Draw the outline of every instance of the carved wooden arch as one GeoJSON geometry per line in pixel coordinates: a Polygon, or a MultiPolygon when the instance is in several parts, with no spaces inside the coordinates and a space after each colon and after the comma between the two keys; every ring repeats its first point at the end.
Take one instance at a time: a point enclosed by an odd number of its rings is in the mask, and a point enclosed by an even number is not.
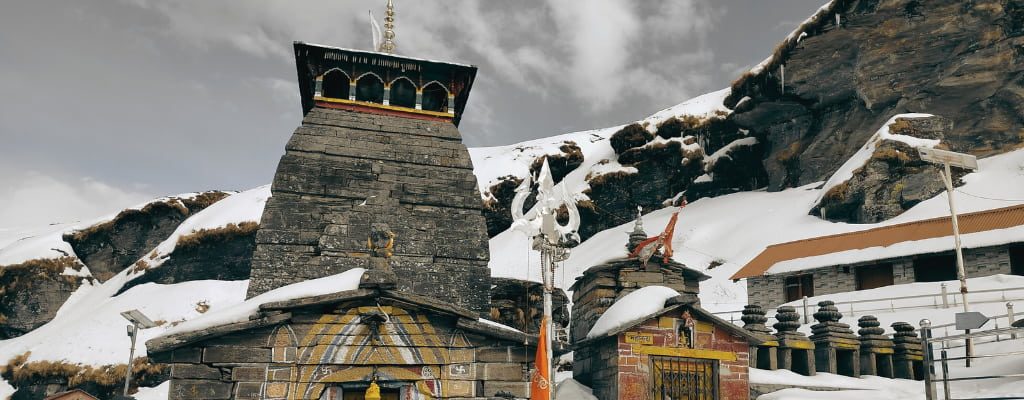
{"type": "Polygon", "coordinates": [[[411,108],[415,108],[417,99],[417,93],[419,89],[413,81],[407,77],[403,76],[395,79],[388,83],[389,90],[389,105],[411,108]],[[404,88],[400,81],[404,81],[408,83],[408,86],[404,88]]]}
{"type": "Polygon", "coordinates": [[[375,73],[373,72],[365,72],[355,79],[355,84],[356,100],[383,104],[384,96],[384,86],[385,80],[375,73]],[[377,80],[377,85],[370,86],[370,83],[365,83],[368,76],[371,76],[377,80]]]}
{"type": "Polygon", "coordinates": [[[349,99],[351,84],[351,77],[343,70],[339,68],[332,68],[317,78],[320,82],[321,94],[324,97],[345,99],[349,99]],[[344,78],[340,77],[333,79],[332,77],[337,76],[336,73],[340,73],[344,78]]]}
{"type": "Polygon", "coordinates": [[[434,80],[427,83],[420,88],[422,109],[424,110],[441,112],[451,105],[447,104],[451,93],[445,85],[438,81],[434,80]],[[443,91],[443,96],[436,96],[426,91],[433,85],[439,86],[443,91]]]}

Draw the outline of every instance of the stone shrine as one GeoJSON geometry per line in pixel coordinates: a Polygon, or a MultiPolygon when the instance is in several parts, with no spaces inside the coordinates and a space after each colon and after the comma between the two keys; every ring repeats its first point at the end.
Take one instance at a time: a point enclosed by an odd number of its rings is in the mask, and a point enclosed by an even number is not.
{"type": "Polygon", "coordinates": [[[248,297],[293,283],[331,275],[359,267],[377,270],[385,265],[397,274],[397,289],[433,297],[487,315],[490,311],[489,300],[490,278],[486,224],[469,154],[457,129],[476,71],[473,66],[424,60],[387,54],[328,47],[297,42],[294,46],[304,118],[288,143],[279,164],[257,236],[248,297]]]}

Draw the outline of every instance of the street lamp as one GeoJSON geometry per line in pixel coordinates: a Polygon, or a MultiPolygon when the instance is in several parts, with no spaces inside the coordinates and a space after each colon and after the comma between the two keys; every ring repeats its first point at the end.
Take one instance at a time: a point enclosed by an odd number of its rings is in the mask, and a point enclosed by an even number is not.
{"type": "MultiPolygon", "coordinates": [[[[951,218],[955,248],[957,271],[964,312],[969,312],[969,307],[967,295],[968,291],[958,224],[958,220],[954,200],[951,166],[973,171],[978,169],[977,158],[972,155],[924,147],[918,147],[917,149],[922,160],[927,162],[944,165],[940,173],[946,188],[951,218]]],[[[973,339],[967,338],[966,365],[970,367],[970,358],[973,354],[973,339]]],[[[969,329],[964,331],[969,334],[969,329]]]]}
{"type": "Polygon", "coordinates": [[[569,248],[580,240],[576,232],[580,225],[580,216],[574,200],[563,184],[562,191],[555,193],[554,182],[546,157],[537,179],[538,186],[536,198],[537,205],[524,215],[523,210],[524,203],[531,192],[531,177],[527,176],[516,190],[516,194],[512,202],[513,229],[523,232],[533,239],[532,247],[541,253],[542,280],[544,289],[543,293],[544,319],[547,323],[545,328],[548,366],[547,377],[554,378],[551,369],[554,365],[553,358],[553,350],[551,344],[553,338],[552,299],[556,262],[566,260],[569,255],[569,248]],[[556,213],[564,204],[569,216],[567,225],[560,225],[556,220],[556,213]]]}
{"type": "Polygon", "coordinates": [[[131,344],[130,353],[127,365],[123,395],[127,397],[130,383],[135,346],[139,329],[147,329],[157,326],[152,320],[136,309],[121,312],[121,315],[131,323],[127,327],[127,333],[131,340],[131,344]]]}

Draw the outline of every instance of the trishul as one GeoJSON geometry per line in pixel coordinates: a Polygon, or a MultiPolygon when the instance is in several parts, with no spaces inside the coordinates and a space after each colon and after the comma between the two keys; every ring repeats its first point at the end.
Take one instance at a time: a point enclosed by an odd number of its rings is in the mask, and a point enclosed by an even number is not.
{"type": "Polygon", "coordinates": [[[580,216],[573,198],[567,191],[564,184],[558,192],[554,189],[554,181],[546,158],[538,177],[537,204],[529,211],[524,214],[523,209],[524,204],[531,191],[532,177],[528,175],[517,188],[511,206],[511,212],[513,220],[512,228],[520,231],[531,237],[543,236],[551,244],[561,244],[579,240],[579,236],[576,232],[580,225],[580,216]],[[559,225],[556,220],[556,213],[563,204],[567,208],[569,219],[566,225],[559,225]]]}

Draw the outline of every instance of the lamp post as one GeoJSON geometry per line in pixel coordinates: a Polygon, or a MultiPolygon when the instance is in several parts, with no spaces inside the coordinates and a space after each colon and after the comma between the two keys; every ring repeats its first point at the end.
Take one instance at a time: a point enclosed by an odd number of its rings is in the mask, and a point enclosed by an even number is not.
{"type": "MultiPolygon", "coordinates": [[[[554,182],[546,158],[537,179],[538,186],[536,199],[537,203],[529,212],[523,214],[523,206],[531,191],[532,182],[530,176],[524,179],[516,190],[516,194],[512,202],[513,229],[523,232],[532,238],[532,248],[540,252],[543,289],[543,317],[546,322],[547,352],[546,357],[551,370],[554,366],[552,342],[553,338],[552,303],[552,296],[555,286],[554,282],[556,262],[566,260],[569,255],[569,248],[579,242],[579,237],[576,232],[580,224],[580,217],[574,201],[564,187],[557,194],[554,189],[554,182]],[[567,225],[559,225],[556,219],[556,213],[563,205],[567,208],[569,219],[567,225]]],[[[553,378],[553,372],[549,369],[548,376],[553,378]]]]}
{"type": "Polygon", "coordinates": [[[131,338],[131,344],[129,357],[127,365],[123,393],[127,398],[130,383],[135,346],[139,329],[147,329],[157,326],[153,321],[136,309],[122,312],[121,315],[131,323],[127,327],[128,336],[131,338]]]}
{"type": "MultiPolygon", "coordinates": [[[[951,172],[951,166],[973,171],[978,169],[977,158],[972,155],[924,147],[917,147],[918,151],[922,160],[931,163],[943,165],[943,170],[939,171],[946,189],[951,217],[951,223],[953,231],[956,259],[957,273],[960,284],[960,290],[964,312],[969,312],[967,280],[964,264],[959,231],[957,214],[955,206],[953,191],[954,190],[951,172]]],[[[973,340],[969,337],[966,342],[966,366],[970,366],[973,353],[973,340]]],[[[969,329],[964,332],[969,333],[969,329]]]]}

